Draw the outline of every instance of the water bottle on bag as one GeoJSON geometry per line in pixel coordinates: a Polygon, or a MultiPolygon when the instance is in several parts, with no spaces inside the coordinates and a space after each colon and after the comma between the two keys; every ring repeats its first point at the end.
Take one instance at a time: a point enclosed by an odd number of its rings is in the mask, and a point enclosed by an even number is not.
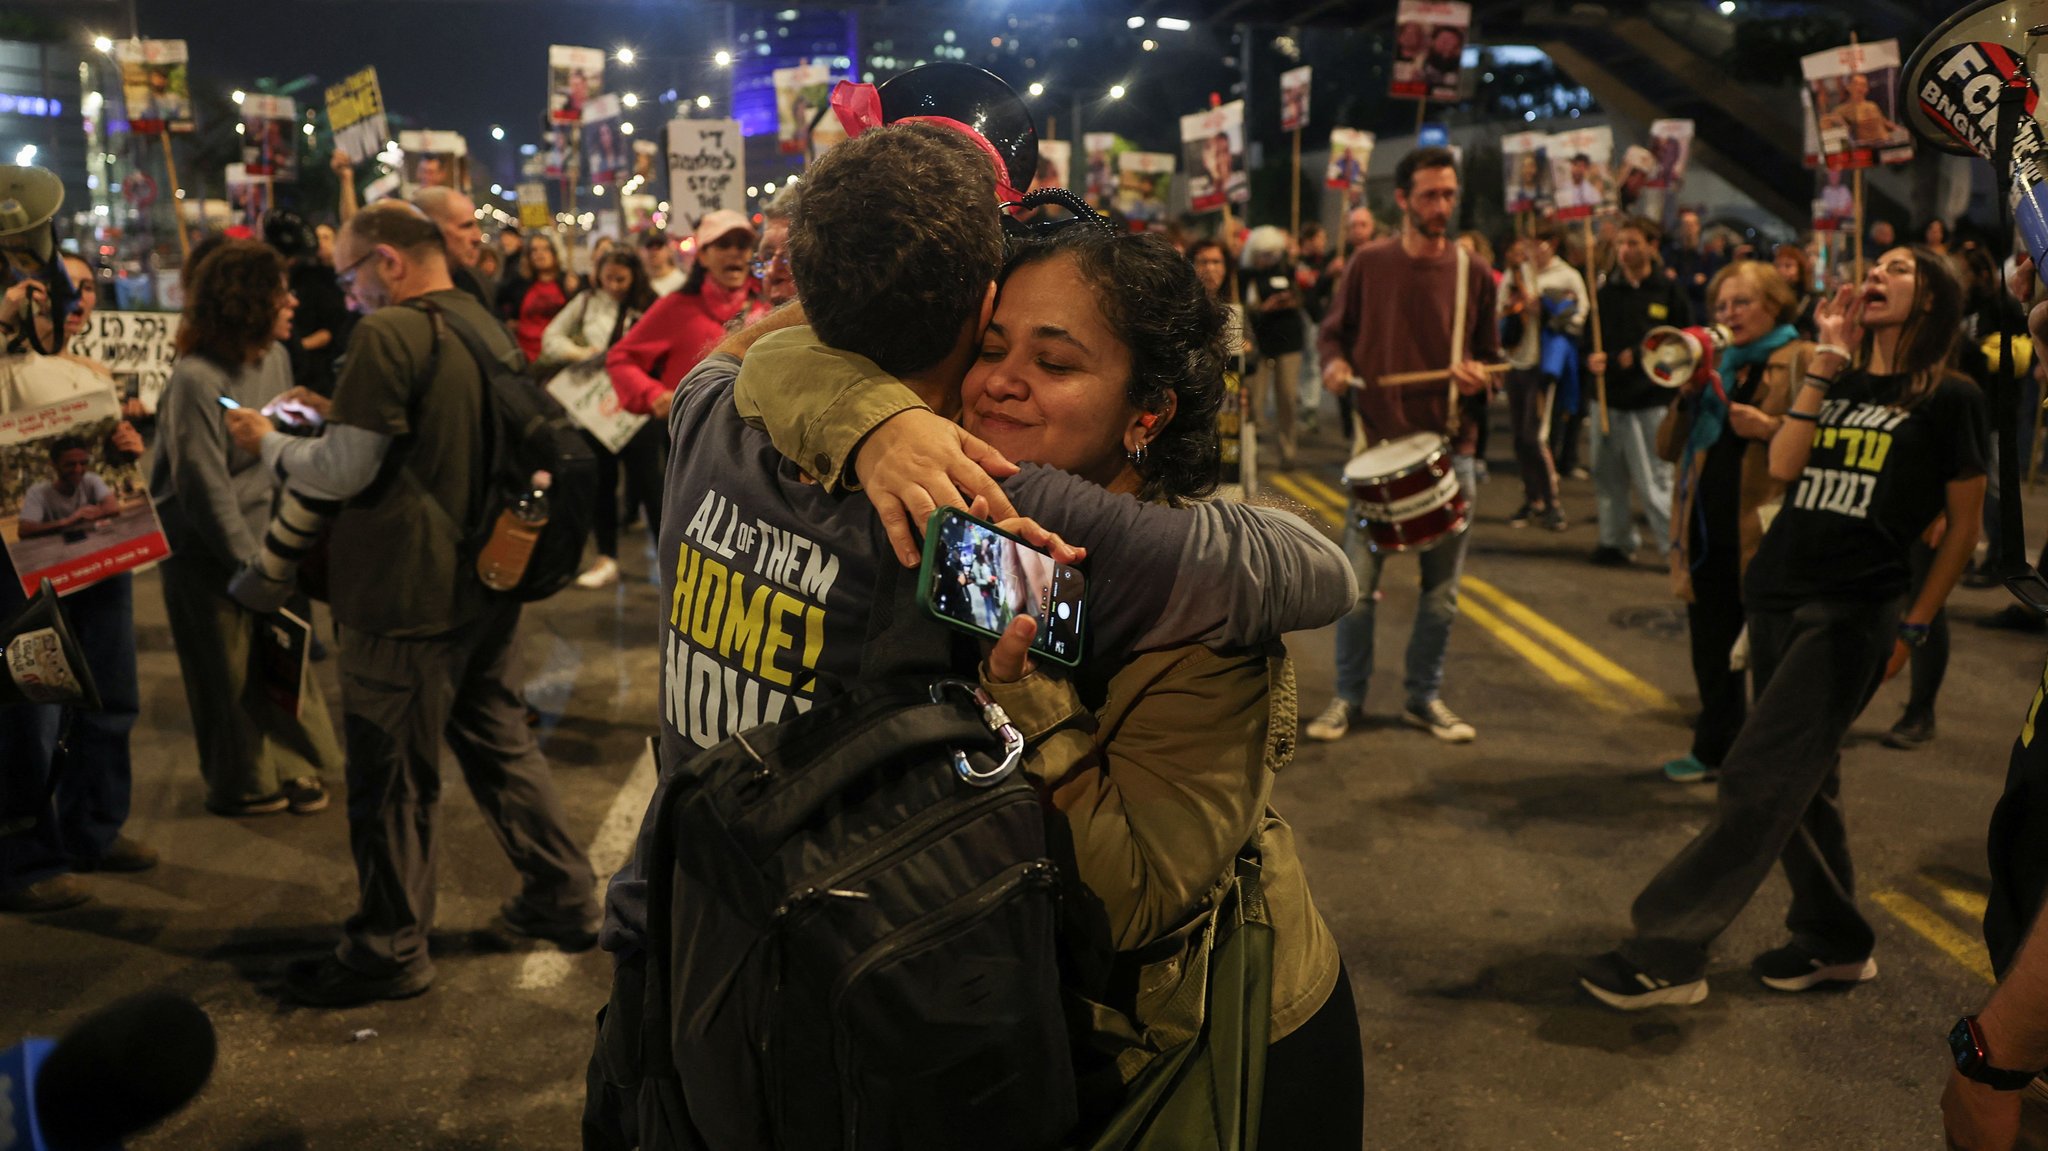
{"type": "Polygon", "coordinates": [[[518,587],[524,575],[536,544],[549,519],[548,491],[552,477],[546,472],[537,472],[532,476],[532,488],[510,507],[501,512],[490,536],[478,555],[476,572],[485,586],[495,591],[510,591],[518,587]]]}

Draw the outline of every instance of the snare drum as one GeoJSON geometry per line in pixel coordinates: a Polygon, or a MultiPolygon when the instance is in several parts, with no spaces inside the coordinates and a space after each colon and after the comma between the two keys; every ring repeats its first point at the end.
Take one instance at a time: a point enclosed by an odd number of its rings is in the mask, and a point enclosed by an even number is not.
{"type": "Polygon", "coordinates": [[[1453,465],[1453,448],[1445,437],[1430,433],[1420,433],[1378,444],[1352,459],[1344,468],[1343,479],[1352,497],[1352,515],[1374,551],[1400,552],[1426,550],[1467,527],[1470,503],[1461,489],[1453,465]]]}

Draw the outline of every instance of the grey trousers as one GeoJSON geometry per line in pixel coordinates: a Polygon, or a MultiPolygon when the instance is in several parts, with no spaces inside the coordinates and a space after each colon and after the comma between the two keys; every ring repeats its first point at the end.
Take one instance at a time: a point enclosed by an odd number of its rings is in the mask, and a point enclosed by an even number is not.
{"type": "Polygon", "coordinates": [[[436,830],[440,784],[440,745],[445,739],[485,820],[523,881],[519,900],[532,919],[583,926],[594,925],[598,913],[592,869],[585,852],[571,839],[549,768],[525,722],[524,709],[508,682],[511,647],[521,605],[507,601],[467,627],[432,639],[401,639],[338,628],[351,849],[358,873],[360,904],[336,953],[348,967],[375,976],[432,965],[427,951],[436,898],[436,830]]]}
{"type": "Polygon", "coordinates": [[[1635,935],[1620,948],[1625,957],[1651,973],[1676,982],[1699,978],[1705,971],[1710,943],[1733,922],[1768,876],[1774,861],[1782,863],[1794,896],[1786,922],[1795,939],[1842,963],[1864,958],[1874,946],[1874,931],[1855,906],[1853,869],[1839,794],[1840,743],[1879,685],[1905,604],[1904,598],[1886,602],[1815,601],[1791,611],[1750,612],[1749,627],[1756,701],[1720,768],[1716,810],[1711,822],[1646,887],[1632,906],[1635,935]]]}

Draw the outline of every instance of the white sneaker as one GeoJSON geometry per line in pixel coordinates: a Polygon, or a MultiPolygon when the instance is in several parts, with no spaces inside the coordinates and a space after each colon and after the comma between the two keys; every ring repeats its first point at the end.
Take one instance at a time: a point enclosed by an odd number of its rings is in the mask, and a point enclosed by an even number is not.
{"type": "Polygon", "coordinates": [[[587,589],[601,589],[617,583],[619,578],[619,569],[615,560],[608,557],[601,557],[574,581],[579,587],[587,589]]]}
{"type": "Polygon", "coordinates": [[[1308,738],[1322,742],[1333,742],[1345,736],[1358,709],[1342,698],[1336,698],[1331,701],[1322,712],[1306,726],[1305,733],[1308,738]]]}
{"type": "Polygon", "coordinates": [[[1433,700],[1419,708],[1411,707],[1404,709],[1402,719],[1407,725],[1429,732],[1439,740],[1449,743],[1468,743],[1476,739],[1476,729],[1453,712],[1440,700],[1433,700]]]}

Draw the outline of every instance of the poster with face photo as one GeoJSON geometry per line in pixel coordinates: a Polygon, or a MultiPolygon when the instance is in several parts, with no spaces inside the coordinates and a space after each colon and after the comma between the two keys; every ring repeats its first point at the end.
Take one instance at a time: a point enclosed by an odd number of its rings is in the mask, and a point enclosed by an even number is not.
{"type": "Polygon", "coordinates": [[[1283,132],[1291,132],[1303,129],[1309,120],[1310,92],[1312,81],[1312,67],[1305,65],[1282,73],[1280,77],[1281,125],[1283,132]]]}
{"type": "Polygon", "coordinates": [[[629,177],[632,161],[631,138],[622,131],[624,107],[618,94],[603,94],[586,101],[581,129],[581,140],[584,165],[583,173],[589,183],[616,186],[629,177]]]}
{"type": "Polygon", "coordinates": [[[296,101],[290,97],[251,93],[246,95],[242,107],[242,147],[244,167],[249,175],[269,177],[283,182],[296,181],[298,173],[298,145],[300,134],[296,101]]]}
{"type": "Polygon", "coordinates": [[[1896,39],[1851,45],[1802,57],[1801,68],[1811,100],[1813,121],[1825,165],[1837,169],[1853,169],[1908,162],[1913,157],[1913,140],[1896,105],[1900,57],[1896,39]]]}
{"type": "Polygon", "coordinates": [[[1040,140],[1038,144],[1038,166],[1030,190],[1042,188],[1070,188],[1072,141],[1040,140]]]}
{"type": "Polygon", "coordinates": [[[1550,167],[1551,185],[1556,217],[1560,219],[1584,218],[1615,207],[1616,187],[1613,172],[1613,144],[1611,128],[1596,127],[1549,135],[1546,146],[1550,167]]]}
{"type": "Polygon", "coordinates": [[[1845,169],[1831,169],[1823,167],[1816,172],[1816,188],[1812,206],[1812,229],[1817,232],[1831,232],[1854,230],[1854,199],[1851,181],[1845,169]]]}
{"type": "Polygon", "coordinates": [[[809,157],[814,154],[813,121],[817,120],[817,130],[823,130],[828,122],[837,128],[837,119],[829,114],[819,121],[818,112],[827,107],[833,80],[829,66],[821,62],[808,61],[798,66],[773,70],[772,75],[778,114],[778,148],[784,154],[809,157]]]}
{"type": "Polygon", "coordinates": [[[1190,210],[1196,212],[1221,210],[1228,203],[1244,204],[1249,199],[1249,182],[1244,167],[1243,101],[1234,102],[1181,118],[1182,160],[1188,172],[1190,210]]]}
{"type": "Polygon", "coordinates": [[[1471,4],[1446,0],[1400,0],[1396,16],[1395,55],[1392,71],[1391,93],[1394,97],[1435,102],[1455,102],[1459,97],[1462,58],[1471,23],[1471,4]]]}
{"type": "Polygon", "coordinates": [[[603,93],[604,52],[599,49],[557,45],[549,47],[549,82],[548,105],[550,119],[558,123],[577,124],[582,121],[584,107],[593,98],[603,93]]]}
{"type": "Polygon", "coordinates": [[[1500,143],[1504,176],[1506,212],[1517,214],[1538,211],[1550,201],[1550,178],[1548,154],[1548,135],[1540,132],[1524,132],[1503,136],[1500,143]]]}
{"type": "Polygon", "coordinates": [[[399,141],[403,155],[402,182],[407,197],[421,188],[444,187],[467,193],[470,183],[466,139],[456,132],[419,130],[400,132],[399,141]]]}
{"type": "Polygon", "coordinates": [[[633,144],[633,176],[644,184],[651,183],[655,178],[661,166],[661,146],[655,140],[636,138],[633,144]]]}
{"type": "Polygon", "coordinates": [[[1328,188],[1347,191],[1354,200],[1363,195],[1375,141],[1373,133],[1342,127],[1332,129],[1330,140],[1330,158],[1327,166],[1325,183],[1328,188]]]}
{"type": "Polygon", "coordinates": [[[1112,199],[1113,208],[1133,222],[1148,225],[1163,222],[1167,216],[1177,158],[1173,154],[1126,151],[1117,156],[1117,183],[1112,199]]]}
{"type": "Polygon", "coordinates": [[[1650,149],[1655,158],[1656,169],[1649,186],[1653,188],[1675,192],[1683,186],[1689,163],[1690,149],[1695,133],[1695,122],[1689,119],[1664,119],[1651,122],[1650,128],[1650,149]]]}
{"type": "Polygon", "coordinates": [[[193,131],[194,123],[187,74],[187,46],[184,40],[119,40],[113,47],[113,57],[120,66],[125,105],[131,133],[149,136],[167,131],[183,133],[193,131]]]}
{"type": "Polygon", "coordinates": [[[577,135],[580,127],[548,121],[543,127],[541,148],[542,174],[549,179],[562,179],[567,175],[569,163],[573,156],[577,135]]]}
{"type": "Polygon", "coordinates": [[[1085,196],[1090,203],[1099,207],[1107,204],[1117,191],[1118,178],[1117,157],[1132,149],[1132,145],[1114,133],[1087,133],[1082,137],[1087,168],[1085,196]]]}
{"type": "Polygon", "coordinates": [[[136,461],[112,443],[122,413],[112,388],[49,404],[0,414],[0,538],[26,595],[48,578],[60,594],[74,592],[112,576],[151,564],[171,554],[136,461]]]}

